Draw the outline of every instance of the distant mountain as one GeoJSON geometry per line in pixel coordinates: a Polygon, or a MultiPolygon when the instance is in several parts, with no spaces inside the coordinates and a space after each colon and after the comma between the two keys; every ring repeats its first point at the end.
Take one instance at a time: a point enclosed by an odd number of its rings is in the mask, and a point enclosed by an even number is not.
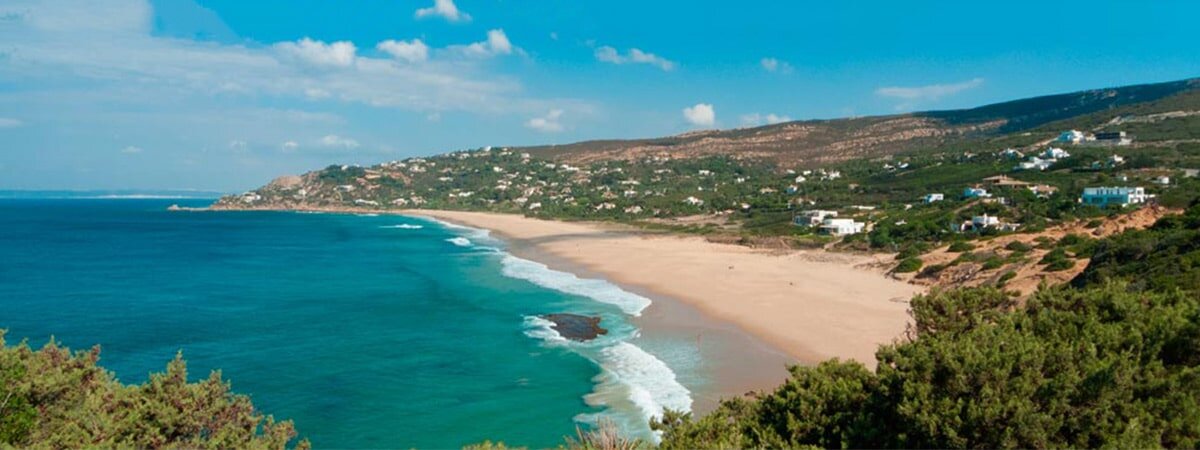
{"type": "Polygon", "coordinates": [[[1200,77],[1178,81],[1091,90],[1023,99],[966,109],[842,119],[797,121],[752,128],[692,132],[676,136],[646,139],[586,141],[573,144],[514,148],[535,156],[579,163],[614,159],[631,160],[653,156],[680,158],[720,155],[770,159],[785,163],[819,164],[886,155],[922,147],[932,147],[966,139],[994,136],[1034,129],[1051,123],[1096,113],[1128,105],[1134,105],[1200,91],[1200,77]]]}

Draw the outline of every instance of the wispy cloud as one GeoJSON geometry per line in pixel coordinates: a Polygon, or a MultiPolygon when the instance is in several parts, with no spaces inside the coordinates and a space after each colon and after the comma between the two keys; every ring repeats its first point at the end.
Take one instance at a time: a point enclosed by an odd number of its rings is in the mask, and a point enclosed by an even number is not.
{"type": "Polygon", "coordinates": [[[330,148],[335,148],[351,150],[359,147],[360,145],[357,140],[332,134],[322,137],[318,142],[318,144],[323,147],[330,148]]]}
{"type": "Polygon", "coordinates": [[[683,117],[691,124],[695,126],[706,127],[710,127],[714,125],[716,120],[714,105],[703,103],[699,103],[693,106],[682,109],[683,117]]]}
{"type": "Polygon", "coordinates": [[[984,82],[984,78],[975,78],[963,82],[947,84],[939,84],[911,87],[881,87],[874,92],[879,96],[903,100],[903,102],[897,105],[897,109],[907,109],[918,103],[934,101],[950,96],[981,86],[984,82]]]}
{"type": "Polygon", "coordinates": [[[68,0],[49,2],[13,0],[17,3],[0,5],[0,14],[21,13],[0,29],[0,40],[9,51],[5,70],[17,70],[23,78],[67,80],[85,82],[102,93],[130,89],[145,93],[159,90],[205,97],[215,94],[244,95],[248,98],[274,97],[337,101],[424,111],[460,110],[477,113],[545,110],[546,102],[527,98],[517,80],[491,70],[480,57],[471,62],[454,58],[511,54],[519,51],[501,29],[490,30],[485,41],[447,48],[446,61],[433,61],[432,52],[421,40],[383,41],[377,47],[390,58],[365,57],[350,41],[329,42],[307,38],[259,47],[157,37],[151,34],[152,12],[143,0],[114,0],[102,3],[68,0]],[[429,58],[422,65],[410,62],[429,58]]]}
{"type": "Polygon", "coordinates": [[[784,115],[779,115],[771,113],[765,114],[754,113],[741,116],[741,122],[743,126],[757,126],[766,124],[769,125],[792,121],[791,117],[784,115]]]}
{"type": "Polygon", "coordinates": [[[128,146],[121,149],[119,153],[126,154],[138,154],[144,151],[142,148],[135,146],[128,146]]]}
{"type": "Polygon", "coordinates": [[[564,127],[559,120],[563,114],[563,109],[552,109],[545,116],[533,118],[526,122],[526,127],[545,133],[553,133],[563,131],[564,127]]]}
{"type": "Polygon", "coordinates": [[[283,54],[297,59],[306,63],[321,66],[348,67],[354,63],[357,49],[354,44],[348,41],[341,41],[330,43],[314,40],[306,37],[296,42],[282,42],[275,45],[283,54]]]}
{"type": "Polygon", "coordinates": [[[772,57],[767,57],[760,60],[760,64],[765,71],[775,73],[785,73],[783,74],[791,73],[793,70],[792,66],[788,63],[772,57]]]}
{"type": "Polygon", "coordinates": [[[436,17],[440,17],[451,22],[466,22],[471,20],[471,16],[459,10],[452,0],[435,0],[433,6],[416,10],[414,14],[417,19],[436,17]]]}
{"type": "Polygon", "coordinates": [[[610,46],[601,46],[595,50],[595,58],[600,61],[619,65],[626,64],[646,64],[654,66],[664,71],[671,71],[676,67],[676,63],[660,56],[634,48],[629,49],[625,54],[620,53],[618,50],[610,46]]]}
{"type": "Polygon", "coordinates": [[[508,55],[519,49],[513,46],[505,33],[501,28],[488,31],[486,40],[463,46],[452,46],[451,50],[458,50],[463,54],[473,57],[485,57],[499,55],[508,55]]]}
{"type": "Polygon", "coordinates": [[[9,128],[14,128],[19,127],[25,124],[20,120],[9,118],[0,117],[0,129],[9,128]]]}
{"type": "Polygon", "coordinates": [[[388,54],[397,59],[413,63],[427,61],[430,48],[420,39],[413,39],[409,41],[386,40],[377,44],[376,48],[381,51],[388,54]]]}

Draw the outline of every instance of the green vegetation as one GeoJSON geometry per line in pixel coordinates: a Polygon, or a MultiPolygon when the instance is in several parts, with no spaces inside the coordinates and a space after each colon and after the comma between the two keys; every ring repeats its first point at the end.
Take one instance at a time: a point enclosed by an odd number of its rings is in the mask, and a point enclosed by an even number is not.
{"type": "Polygon", "coordinates": [[[778,389],[754,399],[728,399],[713,413],[700,419],[669,413],[656,425],[664,431],[663,448],[774,448],[812,446],[835,448],[1038,448],[1052,447],[1191,448],[1200,445],[1200,376],[1200,299],[1177,291],[1166,293],[1132,293],[1121,283],[1084,290],[1052,289],[1039,292],[1021,309],[1006,293],[990,287],[938,292],[914,298],[912,305],[915,321],[911,341],[882,347],[877,354],[878,368],[873,372],[856,362],[826,361],[815,367],[792,367],[792,377],[778,389]]]}
{"type": "Polygon", "coordinates": [[[975,249],[975,246],[965,241],[955,241],[949,246],[947,251],[954,253],[958,253],[969,252],[975,249]]]}
{"type": "Polygon", "coordinates": [[[920,258],[913,257],[902,259],[895,269],[895,272],[900,273],[906,273],[915,272],[921,269],[923,262],[920,258]]]}
{"type": "MultiPolygon", "coordinates": [[[[826,361],[814,367],[792,367],[790,380],[774,391],[754,397],[725,400],[712,414],[699,418],[671,412],[653,425],[664,431],[662,448],[776,448],[812,446],[830,448],[1045,448],[1049,447],[1192,448],[1200,445],[1200,295],[1200,204],[1181,215],[1162,218],[1149,230],[1131,231],[1096,241],[1093,263],[1069,286],[1043,288],[1020,307],[1011,293],[988,287],[938,291],[912,299],[914,323],[905,342],[884,346],[876,354],[878,366],[873,372],[856,362],[826,361]]],[[[1071,263],[1064,246],[1092,242],[1080,236],[1055,242],[1044,263],[1071,263]]],[[[1017,275],[1010,271],[998,278],[1001,286],[1017,275]]],[[[1009,249],[1027,249],[1010,243],[1009,249]]]]}
{"type": "Polygon", "coordinates": [[[1126,281],[1133,290],[1163,290],[1180,289],[1195,293],[1200,291],[1200,205],[1195,205],[1182,216],[1169,216],[1159,220],[1151,229],[1126,232],[1097,242],[1093,246],[1091,263],[1072,283],[1079,287],[1097,286],[1109,279],[1126,281]]]}
{"type": "MultiPolygon", "coordinates": [[[[23,343],[13,347],[5,345],[4,334],[0,329],[0,447],[69,448],[188,448],[221,449],[229,448],[282,449],[297,436],[290,421],[279,422],[256,411],[248,397],[231,393],[229,384],[216,372],[198,382],[188,383],[186,364],[180,356],[168,364],[166,372],[151,375],[149,381],[141,385],[123,385],[109,372],[97,366],[100,349],[74,353],[52,341],[35,351],[23,343]]],[[[299,441],[296,448],[308,448],[308,441],[299,441]]]]}

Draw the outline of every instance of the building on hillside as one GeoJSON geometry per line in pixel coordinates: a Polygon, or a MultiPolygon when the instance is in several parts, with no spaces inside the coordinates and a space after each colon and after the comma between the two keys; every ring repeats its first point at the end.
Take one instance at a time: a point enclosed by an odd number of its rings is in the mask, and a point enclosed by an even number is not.
{"type": "Polygon", "coordinates": [[[811,226],[820,225],[826,218],[837,217],[838,213],[837,211],[824,210],[806,210],[793,217],[793,224],[799,226],[811,226]]]}
{"type": "Polygon", "coordinates": [[[1155,183],[1161,185],[1165,186],[1170,185],[1170,180],[1169,176],[1159,176],[1155,178],[1155,183]]]}
{"type": "Polygon", "coordinates": [[[1053,159],[1043,159],[1036,156],[1031,156],[1028,160],[1020,162],[1013,170],[1033,170],[1044,171],[1050,168],[1057,161],[1053,159]]]}
{"type": "Polygon", "coordinates": [[[1071,157],[1070,153],[1060,148],[1052,147],[1048,147],[1040,156],[1044,159],[1052,159],[1056,160],[1071,157]]]}
{"type": "Polygon", "coordinates": [[[704,201],[695,197],[691,196],[690,196],[683,200],[683,202],[689,205],[696,206],[702,206],[704,203],[704,201]]]}
{"type": "Polygon", "coordinates": [[[992,186],[1001,187],[1019,187],[1028,186],[1030,183],[1014,179],[1004,175],[999,175],[985,178],[982,181],[992,186]]]}
{"type": "Polygon", "coordinates": [[[1144,188],[1140,187],[1094,187],[1085,189],[1079,201],[1084,204],[1098,206],[1118,205],[1122,206],[1145,203],[1149,197],[1145,192],[1144,188]]]}
{"type": "Polygon", "coordinates": [[[986,189],[978,187],[969,187],[964,189],[963,194],[963,198],[989,198],[993,196],[986,189]]]}
{"type": "Polygon", "coordinates": [[[861,233],[865,229],[865,224],[861,222],[857,222],[852,219],[843,219],[827,218],[821,222],[820,230],[824,233],[836,236],[841,236],[861,233]]]}
{"type": "Polygon", "coordinates": [[[1000,156],[1012,159],[1019,159],[1024,157],[1024,153],[1012,148],[1008,148],[1000,152],[1000,156]]]}
{"type": "Polygon", "coordinates": [[[1094,135],[1093,140],[1096,144],[1107,145],[1129,145],[1132,141],[1132,137],[1128,135],[1125,131],[1117,131],[1115,132],[1101,132],[1094,135]]]}
{"type": "Polygon", "coordinates": [[[1124,158],[1118,155],[1113,154],[1106,160],[1106,164],[1111,168],[1119,166],[1124,164],[1125,162],[1124,158]]]}
{"type": "Polygon", "coordinates": [[[1194,178],[1200,176],[1200,169],[1184,169],[1184,177],[1187,178],[1194,178]]]}
{"type": "Polygon", "coordinates": [[[932,193],[924,195],[924,203],[932,203],[944,200],[944,194],[940,193],[932,193]]]}
{"type": "Polygon", "coordinates": [[[1086,135],[1082,132],[1074,129],[1062,132],[1056,140],[1056,141],[1066,143],[1077,144],[1084,141],[1086,139],[1086,135]]]}
{"type": "Polygon", "coordinates": [[[1026,187],[1029,191],[1039,197],[1047,197],[1054,194],[1058,191],[1057,187],[1045,184],[1039,184],[1035,185],[1030,185],[1026,187]]]}

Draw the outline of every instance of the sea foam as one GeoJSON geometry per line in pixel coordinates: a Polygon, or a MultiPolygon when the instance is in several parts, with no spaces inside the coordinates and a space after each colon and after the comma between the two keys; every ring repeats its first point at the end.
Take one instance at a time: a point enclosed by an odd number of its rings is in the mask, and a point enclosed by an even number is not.
{"type": "Polygon", "coordinates": [[[423,227],[422,225],[404,224],[399,224],[397,225],[387,225],[381,226],[378,228],[391,229],[422,229],[423,227]]]}
{"type": "Polygon", "coordinates": [[[462,247],[468,247],[472,245],[472,243],[469,239],[462,237],[455,237],[449,238],[444,240],[455,245],[462,247]]]}
{"type": "Polygon", "coordinates": [[[615,285],[604,280],[580,278],[574,274],[554,270],[543,264],[521,258],[505,253],[501,260],[503,276],[526,280],[543,287],[593,299],[597,301],[614,305],[627,314],[640,317],[641,312],[651,304],[650,300],[642,296],[625,291],[615,285]]]}

